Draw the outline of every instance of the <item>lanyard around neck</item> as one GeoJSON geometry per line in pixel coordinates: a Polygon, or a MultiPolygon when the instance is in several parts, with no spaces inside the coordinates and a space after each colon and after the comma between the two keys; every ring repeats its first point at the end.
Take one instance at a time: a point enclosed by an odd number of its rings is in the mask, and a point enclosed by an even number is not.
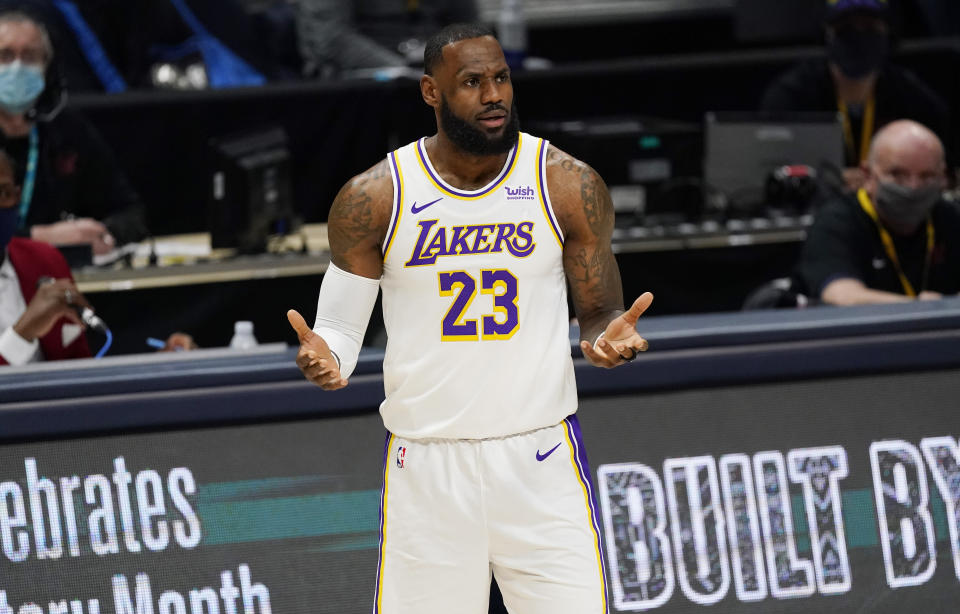
{"type": "Polygon", "coordinates": [[[19,206],[19,228],[24,229],[31,204],[35,186],[38,161],[39,141],[38,129],[36,123],[31,128],[29,136],[29,148],[24,178],[19,206]]]}
{"type": "MultiPolygon", "coordinates": [[[[863,162],[868,157],[871,144],[875,121],[875,98],[871,94],[865,105],[862,123],[859,156],[856,160],[857,163],[863,162]]],[[[845,143],[847,152],[850,158],[854,158],[855,148],[852,127],[849,111],[846,103],[838,98],[837,104],[840,112],[845,143]]]]}
{"type": "MultiPolygon", "coordinates": [[[[873,220],[877,228],[886,253],[896,270],[905,294],[910,297],[917,297],[916,292],[904,273],[898,258],[893,239],[881,222],[873,204],[865,190],[861,188],[857,194],[860,206],[873,220]]],[[[935,236],[932,218],[929,214],[926,221],[926,233],[927,241],[925,258],[920,290],[925,290],[935,243],[935,236]]]]}

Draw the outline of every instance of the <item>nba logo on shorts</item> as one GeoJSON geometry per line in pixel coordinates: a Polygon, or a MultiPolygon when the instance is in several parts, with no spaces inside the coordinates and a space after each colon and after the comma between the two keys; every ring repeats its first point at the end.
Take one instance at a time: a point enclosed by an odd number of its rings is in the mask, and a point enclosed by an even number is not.
{"type": "Polygon", "coordinates": [[[406,448],[402,446],[398,448],[397,455],[396,463],[398,468],[404,468],[404,464],[406,451],[406,448]]]}

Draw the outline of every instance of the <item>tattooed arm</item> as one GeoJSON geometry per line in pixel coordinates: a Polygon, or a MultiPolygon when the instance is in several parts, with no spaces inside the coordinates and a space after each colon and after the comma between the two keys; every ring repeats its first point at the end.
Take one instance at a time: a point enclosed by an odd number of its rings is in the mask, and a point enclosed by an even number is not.
{"type": "Polygon", "coordinates": [[[381,276],[383,263],[380,251],[390,219],[393,196],[393,186],[388,163],[385,158],[378,164],[350,180],[336,196],[328,217],[328,235],[332,262],[338,267],[348,272],[377,280],[381,276]]]}
{"type": "Polygon", "coordinates": [[[637,320],[654,298],[647,292],[637,299],[627,312],[623,310],[623,298],[620,274],[611,248],[614,214],[611,198],[604,182],[592,168],[551,145],[547,155],[547,180],[550,198],[564,234],[563,263],[581,333],[581,348],[586,358],[596,366],[613,367],[633,358],[637,352],[647,349],[647,343],[635,330],[637,320]]]}
{"type": "Polygon", "coordinates": [[[286,315],[301,342],[296,363],[308,380],[327,390],[343,388],[356,363],[365,330],[376,299],[383,265],[381,250],[391,213],[393,190],[388,163],[384,161],[352,179],[339,191],[328,217],[328,235],[331,252],[331,266],[324,277],[318,301],[316,324],[312,330],[300,314],[291,308],[286,315]]]}

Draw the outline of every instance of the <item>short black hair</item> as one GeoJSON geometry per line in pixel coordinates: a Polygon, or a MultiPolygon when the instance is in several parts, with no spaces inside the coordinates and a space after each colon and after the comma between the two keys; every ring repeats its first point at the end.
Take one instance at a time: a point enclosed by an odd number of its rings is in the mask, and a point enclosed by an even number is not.
{"type": "Polygon", "coordinates": [[[424,73],[432,76],[434,69],[442,60],[442,49],[447,45],[464,40],[489,36],[496,37],[494,32],[488,25],[473,23],[457,23],[446,26],[427,41],[424,51],[424,73]]]}

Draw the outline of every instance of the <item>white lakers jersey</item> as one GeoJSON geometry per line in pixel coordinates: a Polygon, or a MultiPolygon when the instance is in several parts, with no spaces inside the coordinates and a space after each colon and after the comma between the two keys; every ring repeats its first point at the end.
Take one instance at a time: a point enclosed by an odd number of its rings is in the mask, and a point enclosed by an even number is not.
{"type": "Polygon", "coordinates": [[[383,368],[386,395],[380,409],[386,428],[400,437],[473,439],[506,436],[556,424],[576,410],[576,388],[570,348],[567,299],[562,260],[563,236],[552,209],[546,187],[546,141],[521,133],[502,170],[486,187],[468,192],[446,184],[432,167],[423,138],[388,155],[394,186],[394,209],[384,245],[383,311],[388,340],[383,368]]]}

